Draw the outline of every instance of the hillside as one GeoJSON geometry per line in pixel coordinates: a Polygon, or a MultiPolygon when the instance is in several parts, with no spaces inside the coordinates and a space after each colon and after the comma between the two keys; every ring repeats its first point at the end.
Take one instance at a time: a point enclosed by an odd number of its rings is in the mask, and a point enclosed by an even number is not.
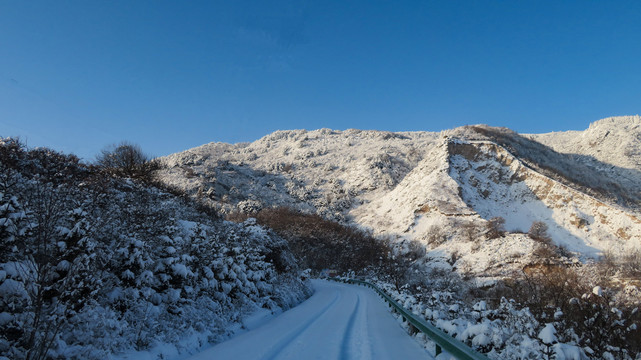
{"type": "Polygon", "coordinates": [[[568,259],[575,258],[584,261],[607,252],[621,253],[640,246],[641,222],[639,215],[641,192],[639,157],[635,140],[639,133],[639,117],[600,120],[584,132],[522,136],[508,129],[485,126],[468,126],[440,132],[391,132],[351,130],[278,131],[252,143],[235,145],[212,143],[163,158],[167,168],[161,175],[164,182],[185,191],[228,214],[236,212],[254,213],[262,208],[285,206],[361,227],[380,236],[391,237],[400,243],[417,240],[428,248],[428,257],[450,263],[461,272],[483,276],[500,275],[543,260],[535,254],[539,244],[525,234],[534,222],[545,222],[552,241],[568,259]],[[506,236],[490,239],[484,235],[489,220],[496,217],[505,218],[506,236]],[[566,153],[573,148],[570,138],[579,140],[581,153],[566,153]],[[609,131],[610,135],[593,147],[585,146],[609,131]],[[612,148],[609,138],[622,146],[612,148]]]}
{"type": "Polygon", "coordinates": [[[297,263],[284,239],[250,221],[238,224],[223,221],[210,211],[150,183],[115,177],[102,169],[80,163],[77,157],[45,149],[28,150],[14,139],[0,139],[0,359],[105,359],[124,352],[153,350],[155,346],[163,345],[161,352],[177,355],[191,352],[206,344],[223,340],[241,326],[245,316],[258,310],[278,312],[295,305],[310,295],[310,284],[300,280],[297,263]]]}
{"type": "Polygon", "coordinates": [[[466,126],[437,133],[346,130],[278,131],[250,144],[235,145],[212,143],[161,159],[165,166],[158,174],[161,181],[214,208],[231,220],[239,221],[253,216],[265,226],[282,229],[299,260],[314,269],[332,267],[382,281],[382,285],[421,317],[494,359],[550,359],[553,353],[559,359],[637,359],[641,348],[639,320],[641,266],[641,183],[635,157],[639,132],[637,116],[602,120],[585,131],[566,134],[521,135],[509,129],[484,125],[466,126]],[[552,327],[557,331],[556,344],[551,347],[539,334],[552,327]],[[597,143],[589,150],[573,151],[572,142],[578,140],[597,143]],[[616,139],[611,143],[592,140],[609,132],[616,139]],[[325,230],[339,228],[334,221],[364,232],[325,230]],[[322,268],[309,259],[324,259],[322,268]]]}
{"type": "Polygon", "coordinates": [[[641,115],[606,118],[592,123],[583,131],[570,131],[541,134],[531,134],[526,136],[552,148],[557,151],[562,153],[583,155],[588,157],[592,157],[601,162],[623,168],[638,171],[641,167],[641,115]]]}

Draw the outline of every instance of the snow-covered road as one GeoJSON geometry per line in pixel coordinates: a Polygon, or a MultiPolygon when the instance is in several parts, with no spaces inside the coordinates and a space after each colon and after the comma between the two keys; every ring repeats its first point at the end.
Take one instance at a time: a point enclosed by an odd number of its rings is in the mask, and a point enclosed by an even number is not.
{"type": "Polygon", "coordinates": [[[401,328],[399,324],[390,313],[386,305],[371,289],[315,279],[313,283],[316,290],[314,295],[305,302],[256,328],[206,350],[190,358],[190,360],[232,359],[236,360],[255,359],[431,359],[430,355],[401,328]]]}

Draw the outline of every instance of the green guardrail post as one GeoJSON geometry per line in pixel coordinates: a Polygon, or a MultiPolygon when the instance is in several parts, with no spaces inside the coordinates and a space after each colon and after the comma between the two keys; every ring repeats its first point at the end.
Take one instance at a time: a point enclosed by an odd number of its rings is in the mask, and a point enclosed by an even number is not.
{"type": "Polygon", "coordinates": [[[435,346],[435,356],[437,356],[442,353],[442,351],[441,347],[437,344],[435,346]]]}

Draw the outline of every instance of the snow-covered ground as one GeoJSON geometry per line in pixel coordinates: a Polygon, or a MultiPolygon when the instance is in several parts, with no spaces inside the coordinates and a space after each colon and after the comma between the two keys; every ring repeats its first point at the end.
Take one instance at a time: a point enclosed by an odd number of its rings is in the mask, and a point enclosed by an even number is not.
{"type": "Polygon", "coordinates": [[[534,222],[545,222],[552,242],[585,261],[610,253],[621,256],[641,248],[641,216],[639,212],[641,205],[641,118],[637,116],[605,119],[594,123],[585,131],[522,136],[507,129],[484,126],[467,126],[436,133],[427,132],[335,131],[330,129],[278,131],[252,143],[235,145],[212,143],[163,158],[166,168],[159,174],[165,183],[183,190],[225,213],[243,212],[252,214],[261,209],[284,206],[363,228],[373,234],[405,242],[413,240],[425,245],[430,258],[449,259],[453,253],[463,261],[455,269],[472,276],[502,276],[518,271],[538,258],[530,256],[538,247],[525,234],[534,222]],[[509,233],[504,241],[486,241],[483,236],[487,220],[501,216],[509,233]],[[491,257],[480,257],[478,252],[486,252],[491,257]],[[503,251],[507,242],[512,249],[508,252],[503,251]]]}
{"type": "MultiPolygon", "coordinates": [[[[554,132],[542,134],[531,134],[527,136],[548,146],[561,153],[578,154],[595,158],[601,162],[611,164],[624,169],[637,170],[641,167],[641,115],[607,118],[591,123],[588,129],[581,131],[572,131],[554,132]]],[[[637,171],[635,180],[639,182],[639,175],[637,171]]]]}
{"type": "Polygon", "coordinates": [[[189,360],[230,359],[240,360],[248,359],[431,359],[430,354],[417,342],[410,337],[391,314],[385,304],[372,290],[356,286],[319,280],[314,280],[315,294],[309,299],[298,306],[265,323],[226,342],[221,343],[190,358],[189,360]]]}

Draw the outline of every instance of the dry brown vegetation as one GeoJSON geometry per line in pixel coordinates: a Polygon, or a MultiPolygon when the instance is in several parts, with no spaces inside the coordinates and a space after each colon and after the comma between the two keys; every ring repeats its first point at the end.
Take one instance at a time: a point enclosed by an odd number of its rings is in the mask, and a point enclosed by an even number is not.
{"type": "Polygon", "coordinates": [[[528,236],[534,240],[541,242],[546,243],[546,244],[551,242],[551,238],[548,234],[548,227],[546,223],[540,221],[536,221],[532,223],[532,224],[528,232],[528,236]]]}
{"type": "Polygon", "coordinates": [[[464,239],[469,242],[473,242],[473,241],[477,240],[480,234],[480,230],[479,227],[472,222],[466,222],[461,226],[464,239]]]}
{"type": "MultiPolygon", "coordinates": [[[[358,274],[375,274],[392,283],[399,289],[409,281],[409,271],[415,263],[425,255],[425,249],[423,245],[413,241],[409,242],[395,242],[390,239],[377,239],[366,232],[354,227],[349,227],[314,214],[304,214],[292,209],[282,207],[263,209],[253,215],[238,212],[227,214],[226,220],[240,222],[254,216],[259,224],[271,229],[289,242],[290,249],[298,260],[301,267],[319,271],[323,269],[334,269],[343,274],[352,271],[358,274]]],[[[438,228],[439,237],[443,237],[441,229],[438,228]]]]}
{"type": "Polygon", "coordinates": [[[441,226],[435,225],[431,225],[428,229],[425,235],[425,239],[428,244],[433,247],[437,247],[447,241],[447,235],[441,226]]]}
{"type": "Polygon", "coordinates": [[[622,287],[605,279],[612,279],[613,266],[620,261],[628,262],[624,259],[609,259],[604,262],[583,266],[584,268],[561,265],[543,264],[528,266],[520,273],[491,290],[486,296],[497,301],[502,298],[513,299],[523,307],[528,307],[537,319],[543,323],[554,321],[561,341],[577,341],[581,347],[592,349],[596,354],[603,354],[606,350],[623,358],[625,353],[633,354],[641,350],[641,332],[634,324],[641,321],[641,317],[637,310],[639,300],[627,301],[615,295],[622,291],[622,287]],[[595,286],[595,279],[607,281],[601,284],[603,288],[595,286]]]}
{"type": "MultiPolygon", "coordinates": [[[[279,235],[288,240],[292,251],[300,261],[301,266],[317,270],[329,268],[344,272],[352,270],[358,272],[370,268],[379,267],[388,256],[390,252],[389,246],[386,242],[377,240],[368,234],[354,227],[348,227],[313,214],[304,214],[288,208],[281,208],[264,209],[253,215],[259,224],[272,229],[279,235]]],[[[226,216],[229,221],[243,221],[249,216],[241,213],[233,213],[226,216]]]]}
{"type": "Polygon", "coordinates": [[[495,239],[504,236],[505,232],[505,219],[501,217],[495,217],[491,219],[486,223],[486,235],[488,239],[495,239]]]}

